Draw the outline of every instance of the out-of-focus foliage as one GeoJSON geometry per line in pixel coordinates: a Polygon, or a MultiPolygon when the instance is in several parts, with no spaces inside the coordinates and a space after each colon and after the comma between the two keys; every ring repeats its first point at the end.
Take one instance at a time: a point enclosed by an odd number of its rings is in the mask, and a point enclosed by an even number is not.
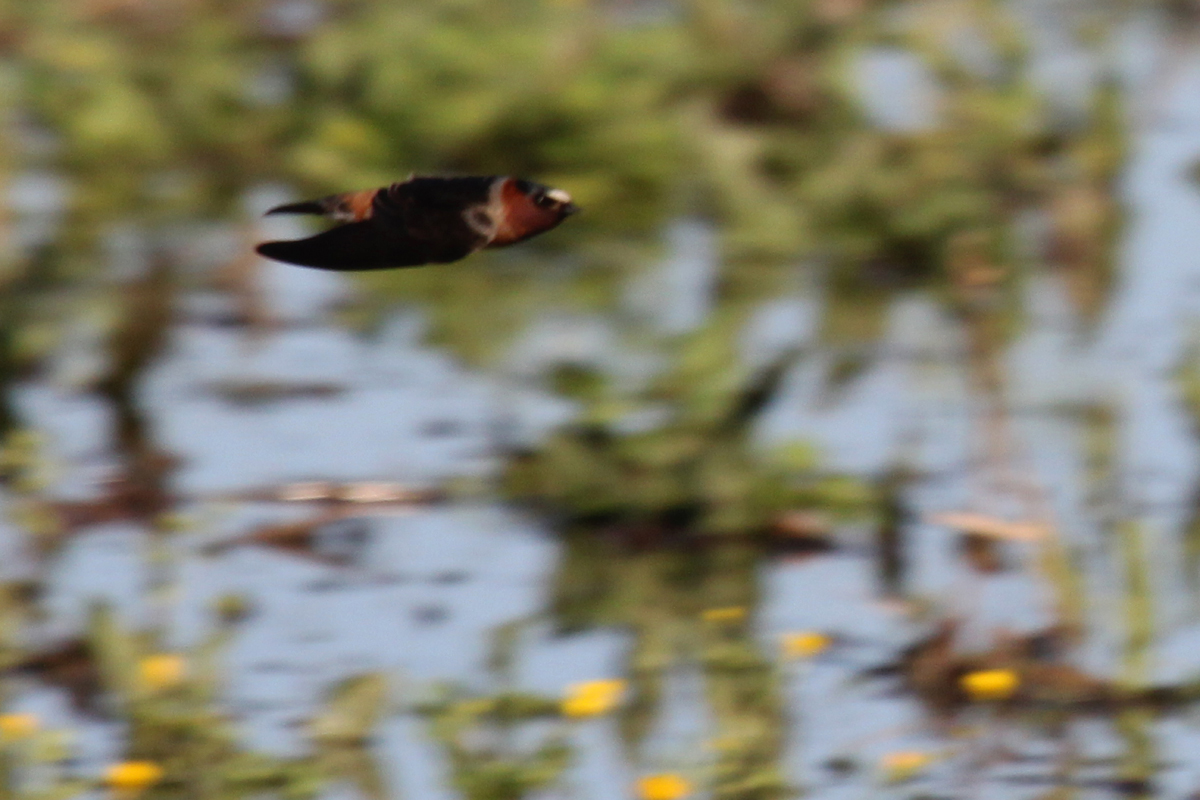
{"type": "Polygon", "coordinates": [[[778,763],[783,750],[786,722],[781,711],[781,675],[777,664],[765,656],[756,635],[753,614],[706,614],[711,608],[748,610],[756,607],[758,598],[757,569],[761,558],[757,548],[743,544],[713,541],[702,547],[685,541],[655,542],[638,530],[623,540],[610,532],[576,529],[567,537],[565,558],[557,578],[551,610],[560,628],[569,632],[598,625],[619,626],[629,631],[634,639],[625,664],[631,692],[620,714],[621,731],[627,745],[635,753],[659,718],[668,679],[679,676],[682,664],[698,664],[714,725],[710,732],[711,758],[706,756],[706,781],[715,797],[731,800],[768,800],[785,796],[791,791],[778,763]]]}
{"type": "Polygon", "coordinates": [[[64,170],[71,180],[69,225],[65,226],[63,248],[74,255],[88,254],[96,236],[115,221],[145,218],[160,222],[177,221],[226,208],[250,180],[273,174],[273,151],[293,114],[254,95],[255,77],[270,65],[273,47],[260,22],[267,5],[179,2],[160,3],[120,2],[58,2],[20,5],[9,19],[9,34],[19,55],[25,79],[21,102],[28,116],[26,122],[50,137],[35,159],[64,170]]]}
{"type": "Polygon", "coordinates": [[[316,5],[258,2],[232,5],[214,0],[179,0],[163,3],[62,1],[20,6],[6,20],[25,77],[18,102],[54,140],[45,160],[72,176],[72,240],[86,245],[102,224],[143,214],[160,221],[229,211],[243,188],[256,181],[286,178],[308,193],[388,183],[416,170],[525,174],[566,186],[591,212],[581,227],[644,234],[654,231],[682,158],[672,118],[658,112],[695,52],[688,51],[676,25],[613,26],[584,4],[455,2],[345,2],[316,5]]]}
{"type": "MultiPolygon", "coordinates": [[[[531,0],[501,6],[484,0],[386,3],[352,0],[323,4],[205,0],[52,0],[13,6],[4,18],[4,34],[21,68],[9,94],[22,112],[21,124],[50,135],[25,156],[65,170],[72,179],[66,244],[87,249],[103,225],[139,214],[163,222],[232,211],[242,188],[257,181],[287,180],[306,194],[382,184],[419,170],[526,174],[569,189],[588,212],[537,249],[570,250],[576,263],[628,268],[629,256],[610,239],[651,240],[668,214],[703,214],[717,221],[731,265],[828,255],[852,281],[913,283],[936,276],[947,239],[963,229],[993,230],[996,247],[1007,247],[1014,213],[1051,201],[1060,261],[1096,261],[1083,242],[1104,242],[1114,213],[1103,199],[1121,155],[1112,91],[1104,89],[1094,119],[1067,123],[1033,85],[1018,23],[996,2],[922,3],[840,0],[801,3],[695,0],[649,9],[531,0]],[[922,59],[936,100],[933,118],[905,131],[874,125],[865,118],[857,78],[863,58],[884,47],[922,59]],[[961,58],[963,37],[976,37],[984,65],[961,58]]],[[[398,274],[386,281],[406,293],[435,291],[415,275],[398,274]]]]}
{"type": "MultiPolygon", "coordinates": [[[[760,443],[755,426],[803,352],[791,350],[756,368],[746,364],[737,343],[761,303],[797,286],[803,268],[823,276],[826,296],[820,343],[834,346],[829,384],[843,383],[868,364],[898,292],[925,291],[965,321],[982,387],[1001,394],[996,347],[1019,321],[1020,280],[1041,265],[1059,268],[1079,316],[1092,321],[1104,307],[1120,210],[1113,187],[1124,156],[1122,109],[1114,84],[1101,80],[1077,108],[1064,108],[1036,84],[1023,23],[999,0],[684,0],[656,3],[587,0],[43,0],[0,4],[0,181],[18,168],[55,174],[67,186],[64,224],[23,252],[0,240],[0,392],[36,366],[46,338],[26,319],[27,299],[50,284],[86,285],[98,278],[112,233],[131,228],[153,245],[188,243],[199,221],[242,220],[246,189],[281,183],[306,196],[384,184],[415,172],[517,173],[569,190],[586,212],[537,241],[445,267],[370,274],[361,284],[378,304],[406,300],[426,311],[431,339],[475,366],[494,365],[529,322],[548,310],[612,312],[629,283],[654,257],[666,221],[697,217],[716,230],[719,255],[709,317],[688,335],[654,333],[625,313],[610,314],[622,344],[651,350],[662,368],[636,382],[586,363],[557,363],[542,376],[548,389],[577,402],[575,421],[507,459],[503,491],[564,523],[566,550],[551,609],[561,629],[616,625],[633,633],[627,666],[631,695],[619,718],[627,746],[637,750],[658,718],[664,686],[677,664],[698,665],[716,729],[704,784],[720,800],[772,800],[787,794],[780,676],[753,635],[753,614],[705,616],[706,608],[756,608],[762,535],[789,511],[840,519],[866,516],[875,500],[858,482],[829,474],[809,447],[760,443]],[[930,97],[928,109],[902,124],[879,121],[860,90],[863,64],[880,55],[914,66],[915,84],[900,91],[930,97]]],[[[310,730],[316,758],[299,765],[243,752],[215,702],[215,679],[208,665],[168,692],[148,692],[137,684],[136,665],[152,644],[101,612],[94,617],[90,647],[102,682],[128,723],[128,756],[161,764],[165,775],[151,794],[216,797],[261,790],[303,796],[327,778],[349,778],[369,797],[386,793],[364,746],[383,709],[388,686],[377,674],[337,686],[310,730]]],[[[525,797],[559,781],[570,752],[557,729],[520,751],[509,740],[541,723],[559,724],[557,702],[504,689],[486,696],[451,692],[422,708],[463,796],[481,800],[525,797]]],[[[136,411],[137,380],[163,346],[176,273],[157,261],[141,281],[113,293],[109,372],[97,387],[117,409],[118,432],[154,502],[126,502],[117,518],[159,519],[170,499],[161,461],[136,411]]],[[[7,437],[0,475],[32,493],[28,441],[7,437]]],[[[0,613],[0,654],[7,665],[24,657],[12,641],[26,611],[14,593],[0,613]]],[[[59,542],[61,508],[38,502],[25,527],[59,542]]],[[[0,402],[0,435],[18,423],[11,405],[0,402]]],[[[221,629],[199,657],[215,657],[228,632],[221,629]]]]}
{"type": "Polygon", "coordinates": [[[272,790],[289,797],[312,796],[323,781],[316,762],[305,760],[285,761],[241,750],[227,718],[216,702],[220,676],[215,658],[221,656],[232,632],[226,625],[217,629],[209,640],[189,655],[187,678],[165,688],[145,682],[138,665],[150,650],[150,638],[127,631],[108,608],[97,608],[92,615],[88,645],[104,690],[120,706],[129,724],[126,752],[130,759],[155,763],[163,769],[163,777],[151,795],[174,796],[193,794],[208,797],[239,797],[250,791],[272,790]]]}
{"type": "Polygon", "coordinates": [[[741,536],[763,534],[782,513],[799,508],[828,510],[844,517],[869,510],[871,499],[863,487],[847,479],[821,474],[814,451],[800,443],[763,449],[753,443],[753,423],[776,396],[798,353],[790,350],[756,371],[748,368],[737,359],[735,331],[714,323],[680,343],[673,353],[672,368],[638,394],[621,392],[588,366],[567,364],[553,370],[560,390],[569,390],[584,406],[583,418],[553,435],[535,450],[513,458],[505,480],[509,494],[572,520],[640,530],[652,540],[682,532],[741,536]]]}
{"type": "Polygon", "coordinates": [[[557,783],[570,761],[571,751],[562,730],[539,731],[536,723],[558,717],[559,704],[553,699],[512,691],[503,691],[487,696],[469,696],[458,690],[444,687],[437,698],[422,704],[419,712],[429,719],[431,736],[442,746],[448,757],[452,783],[466,800],[519,800],[557,783]]]}
{"type": "MultiPolygon", "coordinates": [[[[1039,263],[1058,265],[1079,311],[1092,320],[1104,306],[1119,210],[1112,186],[1123,155],[1119,101],[1112,85],[1100,85],[1082,114],[1064,112],[1034,83],[1021,23],[996,0],[947,2],[690,0],[660,5],[528,0],[503,6],[483,0],[223,3],[219,0],[52,0],[11,6],[2,23],[15,62],[4,129],[17,157],[69,180],[67,221],[48,249],[55,274],[93,274],[102,235],[132,221],[153,238],[209,217],[236,217],[245,187],[283,180],[305,195],[383,184],[418,170],[524,174],[569,190],[586,211],[567,226],[518,250],[484,254],[444,268],[376,273],[362,279],[372,303],[412,300],[428,311],[430,339],[478,366],[496,361],[516,334],[544,309],[608,309],[652,256],[665,220],[694,215],[713,222],[722,255],[714,300],[723,316],[744,320],[758,303],[793,286],[797,262],[821,266],[827,287],[821,337],[834,351],[827,382],[836,388],[868,366],[896,292],[930,288],[958,306],[953,286],[998,286],[999,331],[1016,323],[1019,277],[1039,263]],[[904,125],[875,123],[861,91],[863,63],[881,53],[917,64],[916,80],[903,91],[931,98],[923,116],[904,125]],[[1030,218],[1042,220],[1042,237],[1028,236],[1030,218]]],[[[626,487],[611,476],[658,458],[641,505],[693,507],[701,473],[734,491],[726,477],[743,474],[746,490],[725,502],[725,528],[756,521],[797,499],[752,478],[728,447],[692,446],[708,434],[705,424],[679,416],[670,429],[614,438],[613,462],[567,431],[546,449],[548,472],[599,504],[626,487]],[[610,488],[591,493],[588,475],[562,471],[574,451],[596,461],[610,488]]],[[[11,380],[24,331],[15,312],[0,322],[0,381],[11,380]]],[[[604,405],[632,407],[643,399],[609,395],[604,405]]],[[[12,413],[0,404],[0,429],[12,426],[12,413]]],[[[737,326],[723,324],[713,336],[734,336],[737,326]]]]}

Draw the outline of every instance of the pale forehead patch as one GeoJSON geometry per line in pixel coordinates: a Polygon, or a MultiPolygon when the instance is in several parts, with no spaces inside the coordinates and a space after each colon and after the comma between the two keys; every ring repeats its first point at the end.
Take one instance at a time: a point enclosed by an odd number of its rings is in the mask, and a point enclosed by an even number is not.
{"type": "Polygon", "coordinates": [[[560,189],[552,189],[547,191],[545,196],[557,202],[565,204],[571,203],[571,198],[568,193],[560,189]]]}

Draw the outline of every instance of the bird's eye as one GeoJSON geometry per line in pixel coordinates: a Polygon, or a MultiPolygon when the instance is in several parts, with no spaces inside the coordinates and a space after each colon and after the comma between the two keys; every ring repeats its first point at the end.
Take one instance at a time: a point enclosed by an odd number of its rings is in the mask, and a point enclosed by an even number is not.
{"type": "Polygon", "coordinates": [[[556,201],[549,197],[544,193],[539,192],[532,198],[536,206],[543,208],[548,208],[553,207],[556,203],[556,201]]]}

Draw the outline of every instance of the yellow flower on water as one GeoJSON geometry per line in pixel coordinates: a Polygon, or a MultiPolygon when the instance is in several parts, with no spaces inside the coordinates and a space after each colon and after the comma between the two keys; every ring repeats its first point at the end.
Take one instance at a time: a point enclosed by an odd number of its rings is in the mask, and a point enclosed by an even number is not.
{"type": "Polygon", "coordinates": [[[960,684],[966,693],[974,700],[983,701],[1008,699],[1014,694],[1019,684],[1019,678],[1013,670],[1007,669],[993,669],[976,671],[968,673],[961,678],[960,684]]]}
{"type": "Polygon", "coordinates": [[[726,607],[713,608],[704,610],[701,615],[703,620],[710,622],[729,622],[740,621],[746,617],[747,611],[744,606],[730,606],[726,607]]]}
{"type": "Polygon", "coordinates": [[[626,687],[626,681],[618,679],[601,680],[572,684],[568,689],[561,705],[563,714],[570,717],[585,717],[605,714],[617,704],[626,687]]]}
{"type": "Polygon", "coordinates": [[[139,662],[138,669],[139,678],[142,685],[152,690],[160,690],[176,686],[182,681],[186,671],[186,664],[183,658],[177,655],[165,654],[159,654],[146,657],[139,662]]]}
{"type": "Polygon", "coordinates": [[[883,756],[880,762],[880,767],[886,781],[894,783],[904,782],[911,779],[927,767],[935,759],[932,754],[919,751],[897,751],[883,756]]]}
{"type": "Polygon", "coordinates": [[[803,631],[785,634],[782,638],[782,649],[785,656],[789,658],[810,658],[818,655],[829,647],[833,641],[828,635],[814,631],[803,631]]]}
{"type": "Polygon", "coordinates": [[[40,723],[38,717],[31,713],[10,713],[8,714],[0,714],[0,740],[11,741],[30,737],[38,730],[40,723]]]}
{"type": "Polygon", "coordinates": [[[692,790],[691,784],[681,776],[675,773],[665,773],[641,777],[637,783],[637,795],[640,800],[678,800],[690,794],[692,790]]]}
{"type": "Polygon", "coordinates": [[[127,794],[135,794],[158,782],[162,778],[163,770],[159,765],[151,761],[128,761],[112,765],[105,771],[105,782],[114,789],[127,794]]]}

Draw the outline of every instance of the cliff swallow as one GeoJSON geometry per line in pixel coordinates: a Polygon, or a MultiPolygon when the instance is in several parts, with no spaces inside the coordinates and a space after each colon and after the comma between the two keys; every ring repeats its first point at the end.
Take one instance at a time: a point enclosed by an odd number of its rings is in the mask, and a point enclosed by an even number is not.
{"type": "Polygon", "coordinates": [[[368,270],[454,262],[478,250],[511,245],[551,229],[578,210],[566,192],[514,177],[489,176],[481,177],[416,177],[381,188],[333,195],[315,200],[277,206],[266,213],[318,214],[344,224],[302,240],[265,242],[257,246],[257,252],[271,259],[304,266],[341,271],[368,270]]]}

